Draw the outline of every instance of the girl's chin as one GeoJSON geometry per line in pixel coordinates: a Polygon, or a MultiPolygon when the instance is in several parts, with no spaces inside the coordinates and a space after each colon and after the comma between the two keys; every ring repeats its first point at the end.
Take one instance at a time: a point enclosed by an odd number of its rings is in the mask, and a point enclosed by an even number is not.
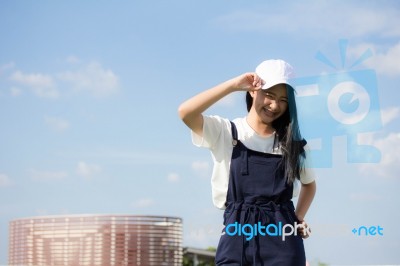
{"type": "Polygon", "coordinates": [[[273,124],[272,123],[275,119],[276,118],[267,117],[265,116],[261,118],[261,120],[264,124],[269,125],[273,124]]]}
{"type": "Polygon", "coordinates": [[[275,120],[278,116],[277,115],[272,113],[268,111],[263,111],[263,118],[267,120],[271,121],[275,120]]]}

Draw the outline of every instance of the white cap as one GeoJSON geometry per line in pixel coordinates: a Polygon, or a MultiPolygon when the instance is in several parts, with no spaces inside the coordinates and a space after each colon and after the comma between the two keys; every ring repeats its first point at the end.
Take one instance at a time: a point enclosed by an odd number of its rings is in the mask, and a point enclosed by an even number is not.
{"type": "Polygon", "coordinates": [[[257,66],[255,72],[264,82],[262,89],[268,89],[278,84],[287,84],[293,87],[290,80],[294,78],[294,71],[292,66],[286,62],[282,60],[278,59],[273,59],[264,61],[257,66]]]}

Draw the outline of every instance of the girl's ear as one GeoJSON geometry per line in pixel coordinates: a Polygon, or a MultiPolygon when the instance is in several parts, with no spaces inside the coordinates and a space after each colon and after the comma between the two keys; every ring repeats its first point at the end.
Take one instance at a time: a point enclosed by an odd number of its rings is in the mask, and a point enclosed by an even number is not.
{"type": "Polygon", "coordinates": [[[251,108],[253,105],[253,103],[256,97],[256,93],[258,92],[254,91],[247,91],[246,96],[246,101],[247,111],[249,112],[251,108]]]}

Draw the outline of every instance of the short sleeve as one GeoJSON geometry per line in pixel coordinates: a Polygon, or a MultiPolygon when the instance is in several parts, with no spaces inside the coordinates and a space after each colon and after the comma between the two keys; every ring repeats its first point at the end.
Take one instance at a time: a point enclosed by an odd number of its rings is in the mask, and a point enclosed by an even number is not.
{"type": "Polygon", "coordinates": [[[225,119],[218,116],[203,116],[203,136],[200,136],[192,131],[191,133],[192,137],[192,142],[195,146],[204,148],[213,149],[223,136],[223,131],[229,121],[225,119]]]}
{"type": "Polygon", "coordinates": [[[304,168],[300,173],[300,180],[302,184],[308,184],[312,182],[316,179],[316,176],[313,167],[312,169],[312,164],[311,160],[310,151],[308,145],[306,145],[304,146],[305,154],[304,164],[304,168]]]}

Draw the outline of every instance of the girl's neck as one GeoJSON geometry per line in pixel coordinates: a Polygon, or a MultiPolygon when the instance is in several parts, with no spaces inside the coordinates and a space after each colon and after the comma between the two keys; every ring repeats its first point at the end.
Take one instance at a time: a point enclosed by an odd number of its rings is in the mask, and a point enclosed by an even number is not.
{"type": "Polygon", "coordinates": [[[273,128],[272,124],[268,124],[263,122],[259,117],[258,115],[253,115],[250,111],[246,118],[246,120],[249,126],[259,135],[265,137],[269,136],[275,133],[275,129],[273,128]]]}

